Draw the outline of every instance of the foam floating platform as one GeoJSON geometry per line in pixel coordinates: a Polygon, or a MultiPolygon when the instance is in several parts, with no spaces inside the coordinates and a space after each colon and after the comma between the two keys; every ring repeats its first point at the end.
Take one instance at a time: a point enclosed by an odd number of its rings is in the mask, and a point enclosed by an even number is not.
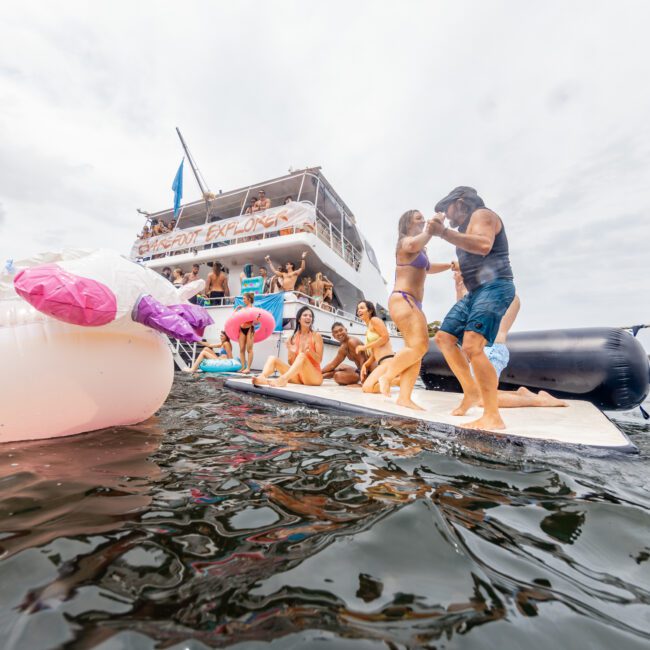
{"type": "Polygon", "coordinates": [[[451,411],[460,401],[460,394],[415,388],[413,399],[426,410],[417,412],[395,404],[396,388],[390,398],[381,395],[363,393],[360,388],[341,387],[331,380],[325,380],[322,386],[315,387],[290,384],[283,388],[266,386],[258,387],[253,385],[250,379],[231,378],[224,383],[227,388],[309,405],[368,416],[389,417],[404,417],[435,425],[440,431],[458,434],[486,434],[517,443],[546,443],[556,446],[578,446],[614,452],[638,453],[638,449],[629,439],[603,412],[587,401],[567,400],[568,407],[532,407],[505,409],[500,410],[506,426],[506,431],[489,431],[469,430],[459,426],[480,416],[481,410],[477,408],[471,409],[466,417],[450,416],[451,411]]]}

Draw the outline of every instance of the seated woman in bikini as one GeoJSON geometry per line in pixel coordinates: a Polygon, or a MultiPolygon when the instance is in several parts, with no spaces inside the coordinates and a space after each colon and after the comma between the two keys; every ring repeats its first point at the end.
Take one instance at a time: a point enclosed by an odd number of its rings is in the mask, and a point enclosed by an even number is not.
{"type": "Polygon", "coordinates": [[[196,372],[202,372],[199,368],[202,361],[208,359],[232,359],[232,345],[230,339],[224,330],[220,332],[221,337],[219,345],[217,346],[204,343],[205,347],[200,353],[191,368],[184,368],[183,372],[193,373],[196,372]]]}
{"type": "Polygon", "coordinates": [[[261,375],[252,379],[253,385],[267,385],[277,387],[282,387],[290,383],[314,386],[322,385],[323,379],[321,368],[321,363],[323,355],[323,340],[320,334],[313,330],[314,314],[310,307],[305,306],[299,309],[296,318],[296,328],[293,334],[287,342],[288,359],[289,364],[285,363],[277,357],[268,357],[261,375]],[[276,379],[269,379],[276,371],[281,375],[276,379]]]}
{"type": "Polygon", "coordinates": [[[429,224],[419,210],[409,210],[401,216],[398,226],[398,240],[396,250],[396,265],[395,286],[388,303],[391,318],[401,332],[404,339],[404,347],[391,359],[387,361],[387,368],[378,380],[380,390],[384,395],[389,396],[392,381],[399,375],[400,392],[396,404],[410,408],[422,410],[411,398],[413,388],[419,374],[421,361],[429,346],[429,339],[426,318],[422,310],[422,303],[424,292],[424,283],[427,275],[442,272],[451,269],[451,263],[431,263],[428,258],[425,247],[433,235],[429,224]]]}
{"type": "Polygon", "coordinates": [[[357,306],[357,315],[367,326],[365,345],[357,345],[356,353],[365,352],[368,357],[361,369],[360,376],[363,392],[378,392],[378,380],[385,372],[387,368],[386,362],[395,356],[390,341],[390,336],[385,324],[376,314],[375,304],[364,300],[359,302],[357,306]]]}
{"type": "MultiPolygon", "coordinates": [[[[254,325],[255,321],[246,321],[240,325],[239,337],[238,340],[240,351],[240,359],[242,367],[241,373],[246,374],[250,373],[253,360],[253,350],[255,330],[254,325]],[[246,356],[248,360],[246,364],[246,356]]],[[[242,297],[244,305],[235,308],[235,312],[246,308],[254,307],[254,293],[244,293],[242,297]]]]}

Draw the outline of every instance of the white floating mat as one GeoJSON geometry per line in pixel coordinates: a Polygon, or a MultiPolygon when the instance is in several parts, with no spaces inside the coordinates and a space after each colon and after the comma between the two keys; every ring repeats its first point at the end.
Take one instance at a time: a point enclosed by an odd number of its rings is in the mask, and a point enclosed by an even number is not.
{"type": "MultiPolygon", "coordinates": [[[[414,401],[424,407],[425,411],[416,411],[395,404],[397,388],[393,388],[391,398],[376,394],[366,394],[358,387],[343,387],[330,380],[317,387],[291,384],[283,388],[253,386],[250,379],[232,379],[226,381],[225,386],[232,389],[261,394],[279,399],[366,415],[407,417],[440,426],[458,433],[471,431],[460,427],[464,423],[477,419],[483,411],[478,408],[470,409],[468,415],[461,417],[449,415],[460,402],[460,394],[421,389],[415,388],[413,395],[414,401]]],[[[637,454],[638,450],[630,441],[598,408],[586,401],[567,400],[568,407],[530,407],[501,409],[501,414],[506,426],[505,430],[488,432],[492,435],[507,438],[565,445],[580,445],[637,454]]]]}

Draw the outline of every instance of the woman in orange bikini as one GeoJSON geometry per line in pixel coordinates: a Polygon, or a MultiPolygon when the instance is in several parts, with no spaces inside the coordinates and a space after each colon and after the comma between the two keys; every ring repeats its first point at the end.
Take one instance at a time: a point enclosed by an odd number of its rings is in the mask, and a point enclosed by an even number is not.
{"type": "Polygon", "coordinates": [[[252,379],[254,385],[267,385],[277,387],[282,387],[290,383],[314,386],[322,385],[323,379],[321,368],[321,363],[323,355],[323,340],[320,334],[312,329],[314,320],[314,313],[308,306],[304,306],[298,312],[296,318],[296,329],[287,344],[289,366],[277,357],[271,357],[266,361],[262,374],[252,379]],[[276,371],[281,375],[276,379],[269,379],[276,371]]]}

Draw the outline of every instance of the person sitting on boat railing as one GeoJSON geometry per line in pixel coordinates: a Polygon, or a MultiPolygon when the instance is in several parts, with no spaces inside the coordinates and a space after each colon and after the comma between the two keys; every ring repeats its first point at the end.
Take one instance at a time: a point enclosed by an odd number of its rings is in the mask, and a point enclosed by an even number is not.
{"type": "Polygon", "coordinates": [[[176,288],[180,288],[184,283],[184,278],[182,269],[180,267],[176,267],[173,271],[172,278],[172,283],[176,288]]]}
{"type": "Polygon", "coordinates": [[[323,340],[321,334],[313,329],[314,319],[314,314],[310,307],[304,306],[299,309],[296,316],[296,329],[286,344],[289,364],[284,363],[280,358],[272,356],[267,359],[262,372],[258,377],[254,377],[252,381],[254,385],[268,385],[278,387],[282,387],[290,383],[314,386],[322,385],[323,377],[320,366],[323,355],[323,340]],[[270,378],[276,371],[282,374],[276,379],[270,378]]]}
{"type": "Polygon", "coordinates": [[[220,336],[220,343],[217,345],[212,345],[205,342],[200,343],[205,346],[196,359],[193,365],[189,368],[184,368],[183,372],[193,373],[196,372],[202,372],[199,367],[202,362],[207,359],[232,359],[232,343],[225,331],[221,331],[220,336]]]}
{"type": "Polygon", "coordinates": [[[210,301],[211,305],[223,303],[223,298],[230,295],[227,276],[220,262],[216,261],[208,264],[212,266],[212,270],[207,276],[205,288],[205,294],[210,301]]]}
{"type": "Polygon", "coordinates": [[[172,219],[167,226],[168,233],[169,232],[171,232],[175,229],[176,225],[176,220],[174,219],[172,219]]]}
{"type": "Polygon", "coordinates": [[[271,261],[270,256],[266,255],[265,260],[269,265],[274,274],[280,277],[282,285],[284,291],[293,291],[295,288],[298,276],[305,270],[306,264],[305,259],[307,255],[308,251],[303,251],[301,259],[301,265],[297,270],[292,262],[287,262],[284,267],[276,268],[271,261]]]}
{"type": "Polygon", "coordinates": [[[140,239],[147,239],[151,237],[152,235],[150,230],[148,226],[146,225],[145,225],[142,230],[142,231],[138,237],[140,239]]]}
{"type": "Polygon", "coordinates": [[[258,198],[256,203],[257,207],[257,211],[262,211],[267,209],[271,207],[271,200],[266,197],[265,190],[259,190],[258,194],[258,198]]]}
{"type": "MultiPolygon", "coordinates": [[[[254,325],[256,321],[247,321],[240,325],[239,337],[240,359],[242,368],[241,372],[247,374],[251,371],[253,359],[253,350],[255,330],[254,325]]],[[[254,307],[254,294],[249,292],[242,295],[243,305],[235,308],[234,312],[247,308],[254,307]]]]}
{"type": "Polygon", "coordinates": [[[257,204],[257,198],[253,197],[251,197],[249,205],[246,209],[245,212],[246,215],[249,215],[258,211],[257,204]]]}
{"type": "Polygon", "coordinates": [[[322,368],[323,377],[327,379],[333,378],[336,383],[340,385],[352,385],[360,383],[361,371],[362,367],[367,360],[367,358],[363,351],[357,352],[358,347],[363,345],[360,339],[356,337],[350,336],[347,329],[342,323],[337,321],[332,326],[332,335],[335,340],[339,342],[340,346],[333,360],[322,368]],[[347,359],[353,362],[354,366],[342,363],[347,359]]]}
{"type": "Polygon", "coordinates": [[[316,272],[314,280],[310,282],[311,294],[314,304],[320,307],[325,297],[326,292],[329,290],[331,296],[331,290],[333,289],[333,285],[322,272],[316,272]]]}

